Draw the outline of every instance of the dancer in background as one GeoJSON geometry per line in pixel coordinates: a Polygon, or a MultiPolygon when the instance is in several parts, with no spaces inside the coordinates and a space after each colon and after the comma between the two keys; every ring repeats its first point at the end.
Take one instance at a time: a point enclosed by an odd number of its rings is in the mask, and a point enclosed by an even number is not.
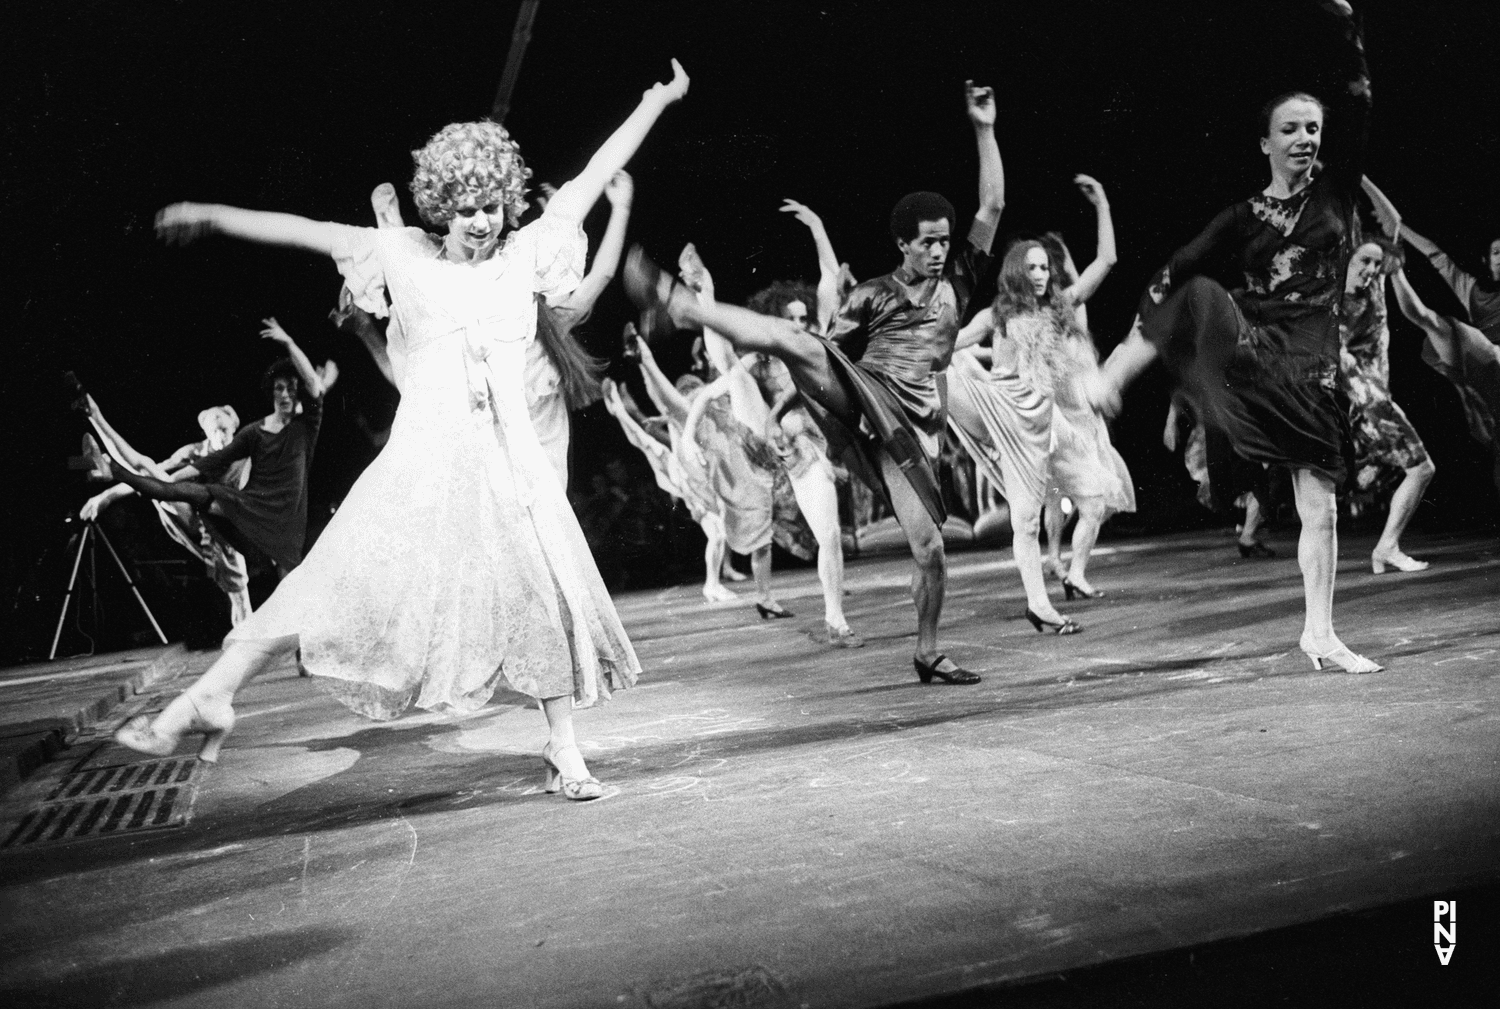
{"type": "Polygon", "coordinates": [[[1390,394],[1388,357],[1389,335],[1384,285],[1387,268],[1399,268],[1399,250],[1389,243],[1371,240],[1359,245],[1349,263],[1340,318],[1341,356],[1340,381],[1349,401],[1349,416],[1355,451],[1355,483],[1362,491],[1372,489],[1381,470],[1389,466],[1404,473],[1393,495],[1384,529],[1371,554],[1372,571],[1380,575],[1389,567],[1405,573],[1425,570],[1429,563],[1408,557],[1400,548],[1400,539],[1436,469],[1414,427],[1390,394]]]}
{"type": "MultiPolygon", "coordinates": [[[[843,609],[843,546],[834,473],[827,456],[827,443],[803,404],[784,362],[763,353],[738,358],[729,342],[706,326],[703,334],[706,351],[729,385],[731,403],[737,418],[753,432],[761,432],[777,454],[778,478],[787,481],[802,521],[815,539],[819,577],[824,599],[824,642],[838,648],[860,647],[863,643],[849,627],[843,609]]],[[[814,311],[822,299],[836,297],[837,271],[830,278],[824,269],[829,292],[810,301],[804,285],[778,284],[752,297],[752,310],[811,325],[814,311]]],[[[706,303],[713,304],[714,281],[691,244],[678,259],[683,279],[706,303]]],[[[816,215],[806,208],[786,201],[816,221],[816,215]]],[[[821,241],[832,255],[825,231],[821,241]]]]}
{"type": "MultiPolygon", "coordinates": [[[[211,578],[229,599],[231,625],[238,625],[252,610],[248,587],[249,574],[244,556],[213,529],[196,507],[187,502],[151,500],[166,534],[204,563],[211,578]]],[[[172,482],[172,474],[229,445],[239,427],[238,415],[230,405],[211,407],[200,412],[197,419],[205,436],[202,441],[182,446],[161,464],[134,449],[107,421],[91,395],[86,395],[87,416],[112,460],[131,473],[148,476],[162,482],[172,482]]],[[[80,510],[80,519],[96,522],[102,512],[117,500],[137,493],[129,484],[119,483],[90,498],[80,510]]],[[[243,458],[226,469],[220,481],[242,491],[249,477],[250,461],[243,458]]]]}
{"type": "Polygon", "coordinates": [[[280,344],[288,355],[270,364],[261,383],[272,402],[273,413],[240,429],[228,445],[176,470],[164,481],[123,468],[116,470],[93,443],[87,451],[100,479],[116,479],[152,500],[189,503],[200,510],[227,541],[255,560],[264,557],[283,579],[301,563],[306,539],[309,471],[321,424],[323,396],[339,374],[332,360],[316,369],[288,333],[272,318],[267,318],[260,336],[280,344]],[[250,475],[243,488],[225,477],[237,461],[250,459],[250,475]]]}
{"type": "Polygon", "coordinates": [[[680,327],[706,326],[728,338],[738,353],[765,352],[786,362],[801,393],[827,413],[823,422],[833,455],[890,502],[911,547],[914,563],[912,591],[919,621],[913,665],[921,682],[978,683],[982,677],[957,665],[938,650],[938,629],[947,580],[941,526],[946,517],[934,470],[946,421],[946,369],[975,285],[990,261],[989,249],[1004,200],[1003,172],[994,136],[995,109],[992,90],[966,83],[966,103],[979,154],[979,209],[964,247],[950,259],[951,232],[957,217],[950,202],[936,193],[911,193],[898,202],[891,215],[891,234],[904,260],[897,271],[856,286],[836,317],[829,340],[821,339],[795,323],[722,303],[702,304],[692,292],[656,267],[636,248],[626,262],[626,289],[645,310],[647,321],[668,319],[680,327]]]}
{"type": "Polygon", "coordinates": [[[571,710],[634,683],[640,667],[559,482],[530,421],[523,382],[526,344],[535,337],[536,294],[556,298],[578,286],[583,270],[582,219],[616,171],[622,169],[663,111],[687,92],[688,77],[674,60],[672,82],[654,86],[575,178],[552,197],[542,217],[502,242],[523,211],[527,171],[511,136],[494,122],[455,123],[438,132],[414,157],[413,196],[424,219],[445,231],[440,237],[414,228],[373,230],[216,205],[176,204],[160,212],[157,231],[171,241],[213,232],[333,257],[359,306],[376,316],[390,310],[400,322],[402,398],[388,443],[354,485],[307,558],[250,619],[232,631],[221,659],[152,721],[137,718],[116,734],[121,743],[149,753],[170,753],[188,730],[206,734],[203,759],[213,759],[235,720],[231,702],[238,689],[285,649],[300,645],[303,664],[349,707],[374,718],[394,718],[412,704],[431,710],[472,711],[482,707],[500,684],[539,700],[549,726],[545,788],[578,801],[603,795],[575,743],[571,710]]]}
{"type": "Polygon", "coordinates": [[[1407,227],[1391,201],[1366,178],[1363,182],[1384,228],[1398,228],[1400,235],[1429,257],[1467,307],[1471,322],[1439,314],[1427,307],[1412,287],[1401,267],[1392,274],[1392,286],[1403,314],[1426,335],[1421,359],[1453,384],[1462,403],[1471,436],[1492,452],[1492,481],[1500,489],[1500,434],[1496,428],[1500,415],[1500,294],[1495,277],[1500,276],[1500,238],[1490,245],[1490,278],[1478,280],[1462,272],[1432,243],[1407,227]]]}
{"type": "Polygon", "coordinates": [[[1160,355],[1179,378],[1206,425],[1224,430],[1237,452],[1249,460],[1291,466],[1301,527],[1298,556],[1304,582],[1305,618],[1299,645],[1318,670],[1330,662],[1351,673],[1377,672],[1381,666],[1347,648],[1333,630],[1332,607],[1337,556],[1336,487],[1344,476],[1343,445],[1348,420],[1336,395],[1339,354],[1338,314],[1347,266],[1358,239],[1356,211],[1370,92],[1361,43],[1347,3],[1336,0],[1318,6],[1333,13],[1343,45],[1328,55],[1336,104],[1326,117],[1346,138],[1326,168],[1318,167],[1326,113],[1322,101],[1305,91],[1281,95],[1266,104],[1260,148],[1272,177],[1263,191],[1222,211],[1200,235],[1173,255],[1142,297],[1135,327],[1111,356],[1090,395],[1097,404],[1116,410],[1123,388],[1160,355]],[[1235,255],[1244,274],[1244,286],[1232,293],[1200,273],[1217,256],[1235,255]]]}
{"type": "Polygon", "coordinates": [[[1187,421],[1189,433],[1183,448],[1184,466],[1198,486],[1197,499],[1202,506],[1213,511],[1228,512],[1243,509],[1243,520],[1237,523],[1237,549],[1242,559],[1273,559],[1277,552],[1260,540],[1258,535],[1264,516],[1261,502],[1269,500],[1269,481],[1266,466],[1243,459],[1234,452],[1228,438],[1220,431],[1207,429],[1197,418],[1187,397],[1179,390],[1172,394],[1163,435],[1163,445],[1170,452],[1177,451],[1182,424],[1187,421]]]}

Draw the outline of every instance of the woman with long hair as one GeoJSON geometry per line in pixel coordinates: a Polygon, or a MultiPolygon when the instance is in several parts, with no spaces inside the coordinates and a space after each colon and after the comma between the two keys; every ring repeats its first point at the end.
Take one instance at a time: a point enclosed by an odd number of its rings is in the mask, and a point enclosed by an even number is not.
{"type": "Polygon", "coordinates": [[[539,221],[518,229],[528,171],[505,128],[488,121],[451,124],[416,152],[412,190],[419,212],[441,235],[414,228],[361,228],[215,205],[176,204],[160,212],[157,231],[171,241],[210,232],[330,255],[344,276],[356,303],[377,316],[385,311],[385,291],[400,325],[402,397],[388,444],[358,479],[309,555],[255,614],[231,633],[221,658],[152,722],[136,719],[116,733],[119,742],[144,752],[170,753],[186,731],[207,737],[200,758],[212,760],[235,721],[231,702],[238,688],[285,650],[300,646],[303,664],[343,702],[368,717],[391,719],[412,705],[438,711],[475,711],[502,685],[538,699],[549,724],[545,788],[577,801],[603,794],[575,744],[572,712],[635,682],[640,667],[562,488],[530,422],[523,379],[526,346],[535,336],[537,294],[553,299],[576,287],[583,273],[582,218],[666,108],[685,95],[689,80],[675,60],[673,81],[654,86],[575,178],[552,197],[539,221]]]}
{"type": "Polygon", "coordinates": [[[1124,463],[1110,445],[1107,430],[1084,396],[1082,381],[1098,367],[1092,341],[1078,322],[1077,306],[1095,292],[1116,259],[1113,230],[1102,186],[1082,174],[1074,180],[1097,210],[1100,237],[1095,260],[1073,282],[1054,268],[1054,258],[1041,240],[1019,240],[1007,250],[999,272],[997,297],[959,335],[954,363],[948,371],[949,427],[1010,504],[1014,554],[1028,600],[1027,617],[1038,631],[1073,634],[1082,627],[1056,611],[1046,593],[1039,540],[1043,504],[1050,495],[1071,497],[1081,515],[1074,542],[1073,570],[1063,583],[1067,597],[1095,594],[1085,577],[1087,556],[1109,509],[1134,508],[1133,489],[1124,463]],[[978,354],[991,358],[987,372],[979,363],[978,354]]]}
{"type": "Polygon", "coordinates": [[[1105,408],[1117,409],[1121,390],[1159,355],[1176,374],[1205,425],[1225,431],[1237,453],[1249,460],[1290,466],[1301,525],[1298,554],[1304,584],[1305,618],[1299,645],[1318,670],[1330,662],[1351,673],[1377,672],[1381,666],[1347,648],[1333,630],[1332,605],[1337,556],[1336,487],[1343,478],[1347,417],[1336,393],[1339,358],[1339,313],[1347,265],[1358,242],[1357,201],[1370,92],[1362,45],[1347,2],[1329,0],[1319,5],[1334,15],[1342,44],[1328,55],[1337,105],[1326,113],[1323,101],[1304,90],[1280,95],[1264,105],[1260,150],[1266,158],[1271,180],[1261,192],[1224,210],[1191,242],[1177,251],[1155,276],[1141,300],[1135,327],[1107,361],[1090,397],[1105,408]],[[1215,259],[1235,256],[1244,283],[1232,293],[1202,273],[1215,259]],[[1318,163],[1326,119],[1343,131],[1347,143],[1325,169],[1318,163]]]}

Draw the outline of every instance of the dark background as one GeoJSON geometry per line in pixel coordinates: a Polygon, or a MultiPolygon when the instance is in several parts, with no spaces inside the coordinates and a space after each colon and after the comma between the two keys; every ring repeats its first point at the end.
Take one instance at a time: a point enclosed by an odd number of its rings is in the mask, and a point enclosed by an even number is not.
{"type": "MultiPolygon", "coordinates": [[[[446,122],[485,116],[501,74],[519,3],[440,0],[343,5],[224,2],[13,3],[0,26],[6,75],[3,157],[4,353],[0,382],[6,432],[0,500],[0,662],[45,651],[66,575],[66,518],[93,492],[67,464],[86,425],[68,410],[59,375],[74,369],[125,437],[157,458],[200,436],[194,418],[204,405],[232,403],[246,422],[268,412],[257,382],[274,349],[257,337],[261,317],[275,315],[316,361],[337,358],[344,375],[330,398],[311,483],[315,530],[377,449],[363,431],[388,425],[396,399],[357,344],[325,321],[340,284],[332,265],[301,254],[212,239],[186,249],[162,247],[151,234],[154,211],[176,199],[220,202],[358,224],[372,223],[367,194],[380,181],[396,182],[410,224],[410,152],[446,122]]],[[[1121,262],[1089,307],[1095,336],[1105,353],[1122,337],[1148,275],[1223,206],[1265,185],[1254,110],[1273,93],[1319,83],[1326,20],[1314,3],[1091,2],[630,4],[544,0],[507,120],[538,180],[566,180],[677,56],[694,79],[688,99],[668,111],[629,168],[638,183],[630,236],[669,263],[684,240],[696,241],[726,298],[740,300],[774,278],[816,277],[807,231],[776,209],[784,196],[806,201],[823,216],[839,254],[862,280],[895,267],[885,219],[897,197],[919,187],[947,193],[965,221],[976,205],[976,157],[961,98],[965,77],[996,88],[1008,196],[1001,237],[1061,228],[1082,266],[1094,249],[1093,213],[1069,181],[1080,170],[1103,181],[1114,209],[1121,262]]],[[[1414,225],[1474,271],[1500,226],[1494,88],[1500,5],[1359,4],[1377,100],[1366,167],[1414,225]]],[[[1453,388],[1419,362],[1419,333],[1397,317],[1392,338],[1393,389],[1439,466],[1414,528],[1433,532],[1493,524],[1497,512],[1487,453],[1469,440],[1453,388]]],[[[1119,534],[1181,528],[1205,521],[1180,462],[1159,446],[1167,382],[1155,371],[1133,387],[1114,435],[1136,478],[1140,512],[1114,521],[1119,534]]],[[[574,488],[585,492],[610,457],[644,471],[601,407],[575,417],[574,488]]],[[[628,305],[615,284],[580,337],[598,354],[615,357],[628,305]]],[[[111,533],[167,557],[147,510],[117,507],[111,533]]],[[[672,543],[682,562],[615,572],[616,584],[695,574],[696,544],[672,543]]],[[[1459,307],[1420,256],[1408,270],[1421,295],[1442,312],[1459,307]]],[[[603,202],[587,224],[596,242],[607,218],[603,202]]],[[[669,368],[683,366],[679,346],[664,353],[669,368]]]]}

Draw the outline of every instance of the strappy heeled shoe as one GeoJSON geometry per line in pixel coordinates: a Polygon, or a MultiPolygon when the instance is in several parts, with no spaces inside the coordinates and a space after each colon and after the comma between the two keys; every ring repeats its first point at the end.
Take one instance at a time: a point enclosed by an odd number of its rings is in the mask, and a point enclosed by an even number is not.
{"type": "Polygon", "coordinates": [[[941,653],[930,665],[915,657],[913,658],[914,666],[922,684],[929,684],[935,677],[948,683],[962,685],[980,683],[982,677],[955,664],[953,669],[945,671],[937,667],[948,658],[941,653]]]}
{"type": "Polygon", "coordinates": [[[827,644],[835,648],[860,648],[864,646],[863,640],[846,625],[840,628],[836,628],[831,625],[825,623],[825,627],[827,644]]]}
{"type": "Polygon", "coordinates": [[[232,707],[226,702],[219,708],[204,709],[194,697],[182,695],[192,710],[186,725],[174,733],[163,732],[157,727],[166,710],[154,721],[143,715],[137,716],[115,731],[113,738],[116,742],[133,750],[159,757],[171,755],[177,748],[184,733],[203,733],[204,740],[198,754],[198,761],[205,763],[216,763],[224,741],[235,725],[236,717],[232,707]]]}
{"type": "Polygon", "coordinates": [[[1037,632],[1041,633],[1051,628],[1051,633],[1058,635],[1069,635],[1081,632],[1084,628],[1070,617],[1063,616],[1061,624],[1045,620],[1028,607],[1025,612],[1026,619],[1033,625],[1037,632]]]}
{"type": "MultiPolygon", "coordinates": [[[[550,794],[562,793],[565,798],[574,801],[586,801],[599,798],[603,795],[603,785],[591,775],[583,778],[571,778],[564,776],[554,759],[559,750],[554,750],[550,742],[543,747],[542,758],[546,766],[546,777],[544,783],[544,791],[550,794]]],[[[576,749],[576,745],[571,744],[561,749],[576,749]]]]}
{"type": "Polygon", "coordinates": [[[1384,667],[1370,659],[1354,652],[1342,644],[1329,652],[1318,652],[1309,646],[1304,638],[1298,644],[1303,652],[1313,663],[1315,670],[1322,671],[1325,663],[1331,663],[1350,673],[1363,674],[1381,672],[1384,667]]]}
{"type": "Polygon", "coordinates": [[[758,602],[755,605],[757,612],[762,620],[777,619],[786,619],[794,617],[793,613],[778,604],[776,608],[769,607],[758,602]]]}
{"type": "Polygon", "coordinates": [[[1085,599],[1095,599],[1103,597],[1105,593],[1101,590],[1087,590],[1072,582],[1068,577],[1064,576],[1062,582],[1066,600],[1071,602],[1076,595],[1085,599]]]}
{"type": "Polygon", "coordinates": [[[679,328],[677,321],[671,317],[670,304],[680,288],[684,297],[695,297],[692,291],[676,277],[664,271],[647,256],[640,244],[632,245],[627,255],[622,278],[626,293],[641,311],[640,330],[647,341],[669,334],[679,328]]]}
{"type": "Polygon", "coordinates": [[[1399,550],[1384,555],[1372,552],[1371,561],[1373,574],[1384,574],[1388,565],[1399,572],[1408,573],[1422,571],[1430,566],[1429,562],[1413,559],[1399,550]]]}
{"type": "Polygon", "coordinates": [[[1237,542],[1238,551],[1241,557],[1245,559],[1257,558],[1264,559],[1270,559],[1277,556],[1275,550],[1256,540],[1248,544],[1241,542],[1237,542]]]}

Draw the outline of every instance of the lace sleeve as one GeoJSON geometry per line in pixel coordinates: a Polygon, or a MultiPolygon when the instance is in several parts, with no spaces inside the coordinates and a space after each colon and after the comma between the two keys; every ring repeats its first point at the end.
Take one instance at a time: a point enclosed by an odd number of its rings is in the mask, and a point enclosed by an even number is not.
{"type": "Polygon", "coordinates": [[[586,261],[587,239],[578,223],[544,213],[542,217],[521,229],[517,236],[523,254],[532,264],[534,276],[533,291],[550,300],[566,295],[576,288],[584,276],[586,261]]]}
{"type": "Polygon", "coordinates": [[[388,316],[385,273],[378,252],[380,231],[378,229],[334,224],[335,236],[332,249],[332,257],[352,297],[353,303],[373,316],[384,318],[388,316]]]}

